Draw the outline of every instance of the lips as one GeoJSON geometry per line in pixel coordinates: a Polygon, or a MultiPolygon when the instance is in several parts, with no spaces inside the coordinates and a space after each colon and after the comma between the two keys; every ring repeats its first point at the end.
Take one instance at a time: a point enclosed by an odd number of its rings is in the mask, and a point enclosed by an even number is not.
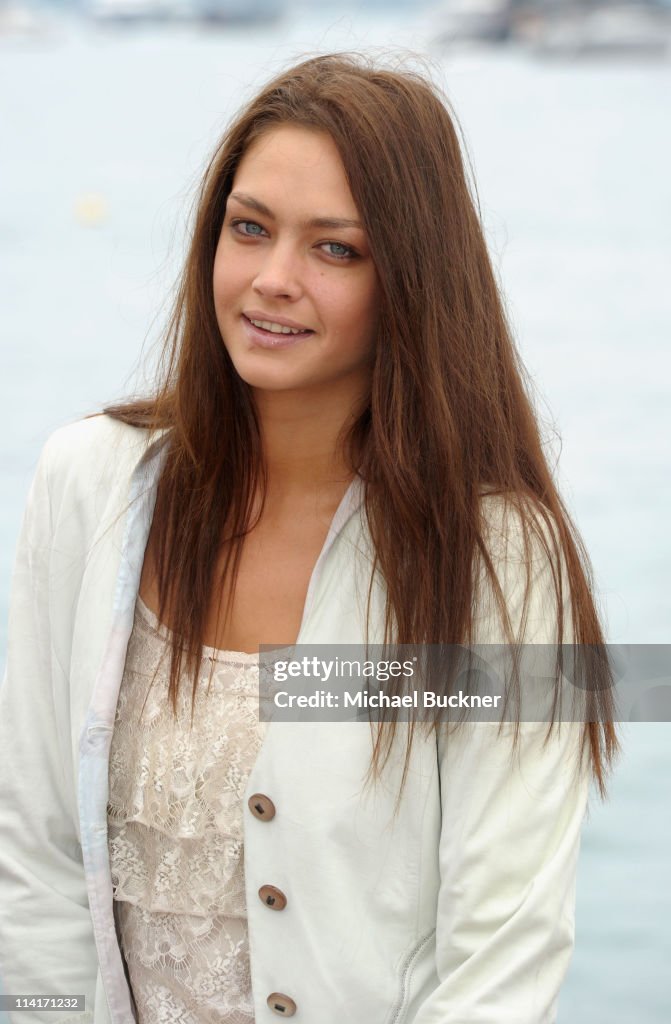
{"type": "Polygon", "coordinates": [[[292,321],[288,316],[281,316],[277,314],[267,313],[260,309],[246,309],[243,315],[250,321],[256,321],[257,324],[276,324],[280,327],[289,328],[293,331],[302,331],[312,333],[312,330],[304,324],[300,324],[296,321],[292,321]]]}
{"type": "Polygon", "coordinates": [[[313,336],[314,330],[299,327],[288,329],[289,325],[280,324],[280,320],[270,321],[258,321],[254,324],[247,314],[242,314],[241,319],[246,335],[253,346],[271,350],[285,349],[299,345],[313,336]],[[279,328],[275,330],[269,330],[259,325],[262,322],[272,324],[278,324],[279,328]]]}

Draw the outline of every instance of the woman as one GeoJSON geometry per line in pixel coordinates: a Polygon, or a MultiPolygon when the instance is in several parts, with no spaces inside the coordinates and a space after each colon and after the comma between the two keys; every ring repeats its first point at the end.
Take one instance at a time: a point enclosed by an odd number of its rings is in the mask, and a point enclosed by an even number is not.
{"type": "Polygon", "coordinates": [[[46,446],[31,493],[14,578],[8,676],[2,689],[3,797],[0,825],[3,978],[6,992],[85,993],[88,1021],[300,1021],[533,1024],[553,1020],[572,945],[576,860],[590,772],[602,789],[616,746],[606,667],[596,659],[590,721],[581,723],[425,724],[258,723],[256,655],[260,644],[603,643],[585,553],[554,485],[465,178],[456,134],[444,102],[423,78],[342,55],[306,60],[270,83],[229,128],[206,171],[185,271],[168,332],[163,375],[152,398],[120,405],[56,433],[46,446]]]}

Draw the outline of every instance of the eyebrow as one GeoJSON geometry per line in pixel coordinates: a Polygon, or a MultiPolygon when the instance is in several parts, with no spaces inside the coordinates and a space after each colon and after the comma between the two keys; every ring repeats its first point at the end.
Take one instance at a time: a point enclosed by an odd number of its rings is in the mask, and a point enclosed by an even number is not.
{"type": "MultiPolygon", "coordinates": [[[[356,228],[363,230],[362,222],[354,219],[330,217],[316,217],[302,223],[302,227],[310,228],[315,227],[331,229],[356,228]]],[[[266,205],[252,196],[244,193],[234,192],[228,196],[243,205],[269,218],[274,220],[275,216],[266,205]]]]}

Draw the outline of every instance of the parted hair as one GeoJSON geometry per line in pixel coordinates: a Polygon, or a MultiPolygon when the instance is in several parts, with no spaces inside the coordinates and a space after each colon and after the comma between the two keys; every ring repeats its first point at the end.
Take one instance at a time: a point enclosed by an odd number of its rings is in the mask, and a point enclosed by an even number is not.
{"type": "MultiPolygon", "coordinates": [[[[229,614],[244,536],[254,525],[251,514],[254,491],[268,480],[252,392],[236,371],[222,341],[215,314],[212,277],[214,257],[236,168],[251,142],[277,125],[290,124],[329,134],[337,146],[379,278],[380,309],[369,400],[345,439],[346,458],[365,483],[365,512],[374,550],[374,567],[386,584],[385,641],[416,644],[468,643],[474,636],[475,563],[484,566],[511,644],[515,639],[487,541],[481,498],[483,488],[504,497],[521,521],[527,565],[532,566],[532,545],[541,546],[552,566],[557,608],[557,641],[565,640],[564,605],[570,610],[571,642],[595,648],[604,643],[587,553],[554,482],[535,411],[532,388],[513,342],[448,102],[429,77],[405,66],[388,66],[360,55],[336,54],[307,59],[277,76],[236,116],[216,148],[200,185],[185,266],[165,335],[163,358],[153,394],[107,407],[105,413],[138,427],[167,431],[165,460],[158,487],[152,532],[160,618],[168,617],[173,631],[169,692],[174,705],[184,668],[196,685],[207,612],[214,595],[224,619],[229,614]]],[[[594,661],[593,715],[583,728],[583,752],[603,793],[608,766],[618,749],[606,660],[594,661]]],[[[388,756],[397,722],[381,721],[373,746],[372,769],[379,772],[388,756]]],[[[525,603],[533,575],[529,567],[525,603]]]]}

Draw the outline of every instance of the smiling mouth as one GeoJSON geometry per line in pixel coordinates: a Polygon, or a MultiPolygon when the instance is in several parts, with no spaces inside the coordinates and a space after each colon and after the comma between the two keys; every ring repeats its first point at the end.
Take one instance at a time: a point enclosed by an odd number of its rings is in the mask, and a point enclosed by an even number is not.
{"type": "Polygon", "coordinates": [[[244,318],[256,328],[270,335],[291,336],[307,335],[314,333],[311,329],[297,329],[286,326],[273,321],[253,319],[243,314],[244,318]]]}

